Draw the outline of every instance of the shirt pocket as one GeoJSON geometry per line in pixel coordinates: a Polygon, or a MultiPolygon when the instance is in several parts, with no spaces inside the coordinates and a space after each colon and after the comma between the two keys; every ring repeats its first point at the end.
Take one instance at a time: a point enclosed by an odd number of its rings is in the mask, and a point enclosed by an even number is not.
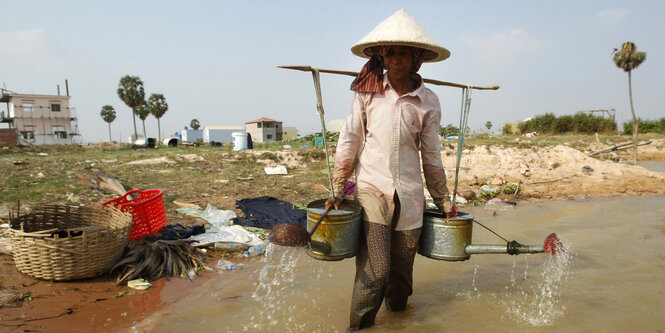
{"type": "Polygon", "coordinates": [[[419,136],[423,129],[423,125],[422,120],[421,111],[412,104],[405,104],[402,108],[402,130],[401,132],[405,134],[408,133],[412,140],[417,144],[419,136]]]}

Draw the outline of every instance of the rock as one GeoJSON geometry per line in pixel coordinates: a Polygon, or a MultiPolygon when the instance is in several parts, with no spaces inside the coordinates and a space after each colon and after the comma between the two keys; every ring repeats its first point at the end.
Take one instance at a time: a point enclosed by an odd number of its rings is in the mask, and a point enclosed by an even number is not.
{"type": "MultiPolygon", "coordinates": [[[[468,201],[463,197],[459,195],[458,194],[455,198],[455,203],[458,204],[466,204],[468,201]]],[[[452,195],[450,195],[450,200],[452,200],[452,195]]]]}
{"type": "Polygon", "coordinates": [[[590,174],[594,171],[594,169],[587,165],[583,167],[582,168],[583,173],[587,175],[592,175],[590,174]]]}
{"type": "Polygon", "coordinates": [[[20,294],[16,292],[7,290],[0,290],[0,308],[5,307],[21,307],[22,303],[22,298],[20,294]]]}
{"type": "Polygon", "coordinates": [[[520,171],[518,172],[526,177],[529,177],[530,175],[530,169],[528,164],[524,164],[524,166],[520,165],[518,170],[520,171]]]}
{"type": "Polygon", "coordinates": [[[463,197],[468,201],[472,201],[476,199],[477,198],[476,194],[473,190],[467,189],[458,194],[461,195],[463,197]]]}
{"type": "Polygon", "coordinates": [[[554,162],[556,163],[552,163],[549,168],[551,170],[555,169],[561,166],[562,165],[558,162],[554,162]]]}

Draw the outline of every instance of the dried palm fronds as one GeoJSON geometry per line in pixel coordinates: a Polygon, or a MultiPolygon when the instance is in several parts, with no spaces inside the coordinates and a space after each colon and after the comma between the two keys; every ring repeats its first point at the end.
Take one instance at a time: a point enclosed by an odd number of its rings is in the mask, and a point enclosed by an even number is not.
{"type": "Polygon", "coordinates": [[[158,240],[153,242],[149,241],[141,240],[132,243],[127,249],[120,260],[115,264],[111,270],[111,274],[116,277],[116,284],[119,285],[131,280],[142,278],[150,281],[164,277],[168,279],[173,276],[181,276],[189,279],[198,272],[199,269],[206,269],[208,268],[204,261],[204,255],[200,250],[181,240],[158,240]]]}

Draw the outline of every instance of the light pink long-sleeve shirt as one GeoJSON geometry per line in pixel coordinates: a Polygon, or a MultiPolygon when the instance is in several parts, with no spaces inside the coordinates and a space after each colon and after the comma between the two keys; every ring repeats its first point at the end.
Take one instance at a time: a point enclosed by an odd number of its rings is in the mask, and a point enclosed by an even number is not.
{"type": "MultiPolygon", "coordinates": [[[[354,98],[352,109],[346,119],[340,135],[335,157],[334,187],[335,197],[340,198],[347,180],[355,169],[357,177],[357,188],[359,192],[368,191],[379,192],[386,198],[392,199],[394,192],[398,194],[401,208],[396,230],[411,230],[421,227],[424,207],[423,183],[421,173],[421,161],[427,187],[436,205],[449,201],[445,175],[441,158],[438,132],[441,116],[441,110],[438,97],[421,82],[420,86],[413,91],[400,97],[392,87],[388,79],[384,79],[384,93],[357,93],[354,98]]],[[[390,217],[380,222],[389,221],[390,217]]]]}

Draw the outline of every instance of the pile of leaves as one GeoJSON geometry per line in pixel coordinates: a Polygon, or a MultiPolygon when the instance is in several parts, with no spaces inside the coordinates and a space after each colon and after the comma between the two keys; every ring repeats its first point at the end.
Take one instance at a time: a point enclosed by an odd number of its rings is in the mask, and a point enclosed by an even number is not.
{"type": "Polygon", "coordinates": [[[120,285],[132,280],[140,278],[150,281],[165,277],[168,279],[174,276],[181,276],[189,279],[201,269],[207,269],[204,259],[204,253],[187,243],[181,240],[161,240],[153,241],[139,240],[130,244],[121,258],[114,266],[111,270],[111,275],[116,278],[116,284],[120,285]]]}

